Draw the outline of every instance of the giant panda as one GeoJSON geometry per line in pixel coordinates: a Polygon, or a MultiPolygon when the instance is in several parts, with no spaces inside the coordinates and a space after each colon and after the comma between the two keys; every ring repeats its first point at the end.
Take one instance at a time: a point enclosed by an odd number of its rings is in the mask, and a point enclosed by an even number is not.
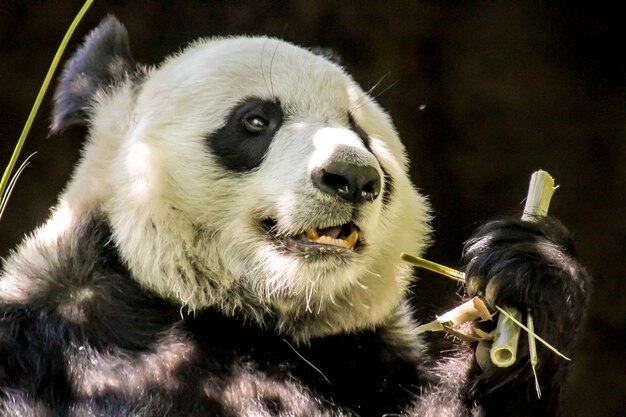
{"type": "MultiPolygon", "coordinates": [[[[430,242],[431,208],[408,178],[406,152],[388,115],[339,65],[323,54],[267,37],[235,37],[198,40],[152,69],[133,62],[125,27],[109,16],[92,32],[64,68],[56,93],[51,131],[56,134],[74,123],[88,126],[82,158],[47,222],[28,236],[4,262],[0,280],[0,415],[5,416],[432,416],[556,416],[567,363],[540,346],[537,372],[543,395],[538,398],[524,343],[515,367],[480,370],[474,358],[475,344],[458,341],[452,353],[435,355],[416,332],[407,292],[414,272],[399,259],[401,251],[421,255],[430,242]]],[[[482,226],[469,238],[463,256],[468,295],[483,295],[496,304],[534,310],[537,332],[567,355],[573,351],[588,295],[589,277],[576,259],[569,232],[553,218],[534,223],[502,218],[482,226]]]]}

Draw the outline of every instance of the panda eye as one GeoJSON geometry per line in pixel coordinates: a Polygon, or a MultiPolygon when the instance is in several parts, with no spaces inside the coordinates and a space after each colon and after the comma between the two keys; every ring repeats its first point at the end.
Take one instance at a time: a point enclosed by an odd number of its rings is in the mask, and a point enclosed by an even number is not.
{"type": "Polygon", "coordinates": [[[231,109],[222,126],[206,137],[211,153],[217,157],[223,167],[238,172],[248,172],[261,164],[270,145],[283,123],[285,115],[278,99],[264,99],[252,96],[243,99],[235,107],[231,109]]]}
{"type": "Polygon", "coordinates": [[[250,133],[257,134],[262,132],[268,128],[269,124],[267,120],[263,117],[257,114],[252,114],[244,117],[242,123],[245,129],[250,133]]]}

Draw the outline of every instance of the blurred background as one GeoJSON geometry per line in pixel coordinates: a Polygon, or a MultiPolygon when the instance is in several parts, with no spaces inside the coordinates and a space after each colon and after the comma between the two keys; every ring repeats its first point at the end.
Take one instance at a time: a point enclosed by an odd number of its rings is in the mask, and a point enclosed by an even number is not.
{"type": "MultiPolygon", "coordinates": [[[[576,5],[565,2],[461,2],[407,1],[364,2],[298,1],[96,1],[75,33],[67,54],[72,52],[85,34],[108,13],[114,13],[128,28],[135,60],[152,65],[197,37],[237,34],[266,34],[304,45],[334,48],[353,77],[367,90],[383,79],[372,93],[390,113],[410,154],[414,181],[435,207],[435,240],[427,258],[452,266],[458,262],[463,242],[477,224],[501,215],[515,214],[522,206],[530,174],[540,168],[550,171],[560,186],[549,209],[575,232],[581,259],[595,277],[594,291],[582,341],[576,353],[565,389],[566,416],[623,416],[626,409],[626,293],[624,276],[626,253],[626,62],[623,58],[626,35],[623,14],[599,2],[576,5]]],[[[5,166],[59,42],[83,1],[0,1],[0,168],[5,166]]],[[[5,257],[25,233],[44,221],[76,162],[85,129],[72,127],[64,135],[47,138],[51,96],[49,91],[31,132],[21,159],[36,151],[30,166],[22,176],[0,225],[0,256],[5,257]]],[[[455,298],[456,285],[424,273],[414,289],[419,314],[426,315],[455,298]]]]}

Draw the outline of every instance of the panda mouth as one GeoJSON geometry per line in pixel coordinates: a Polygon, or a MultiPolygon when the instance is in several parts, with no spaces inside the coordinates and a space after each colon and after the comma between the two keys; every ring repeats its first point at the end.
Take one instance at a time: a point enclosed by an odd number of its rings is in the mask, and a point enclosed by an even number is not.
{"type": "Polygon", "coordinates": [[[273,239],[283,243],[290,243],[302,248],[308,249],[313,248],[329,248],[353,250],[359,246],[361,242],[359,235],[360,229],[352,222],[334,226],[322,228],[311,228],[302,233],[289,236],[280,236],[276,233],[277,225],[276,221],[272,219],[268,219],[262,222],[264,229],[271,235],[273,239]]]}

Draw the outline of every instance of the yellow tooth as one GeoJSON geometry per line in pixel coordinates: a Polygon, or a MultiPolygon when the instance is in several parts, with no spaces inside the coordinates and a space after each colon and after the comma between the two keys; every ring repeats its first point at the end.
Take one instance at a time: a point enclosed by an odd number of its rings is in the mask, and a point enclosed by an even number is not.
{"type": "Polygon", "coordinates": [[[353,248],[355,245],[358,239],[358,232],[355,230],[353,230],[350,234],[345,240],[348,245],[349,248],[353,248]]]}
{"type": "Polygon", "coordinates": [[[306,232],[307,237],[309,240],[316,241],[319,239],[319,236],[317,232],[317,229],[308,229],[306,232]]]}
{"type": "Polygon", "coordinates": [[[346,241],[340,239],[336,239],[326,236],[321,236],[317,242],[320,243],[326,244],[343,247],[348,248],[348,245],[346,241]]]}

